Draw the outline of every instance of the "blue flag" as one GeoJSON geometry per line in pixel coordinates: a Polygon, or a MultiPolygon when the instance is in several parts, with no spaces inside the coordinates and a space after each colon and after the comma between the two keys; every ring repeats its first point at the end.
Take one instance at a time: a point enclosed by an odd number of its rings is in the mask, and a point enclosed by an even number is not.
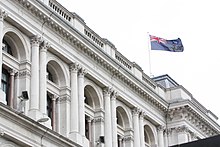
{"type": "Polygon", "coordinates": [[[152,50],[160,50],[174,52],[183,52],[184,48],[182,44],[182,42],[180,38],[172,40],[168,40],[154,36],[150,35],[151,49],[152,50]]]}

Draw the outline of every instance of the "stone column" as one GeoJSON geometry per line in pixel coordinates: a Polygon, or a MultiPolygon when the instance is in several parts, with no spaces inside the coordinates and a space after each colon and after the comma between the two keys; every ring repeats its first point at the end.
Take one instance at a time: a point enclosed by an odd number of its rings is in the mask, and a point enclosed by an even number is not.
{"type": "MultiPolygon", "coordinates": [[[[4,22],[3,24],[4,19],[8,16],[6,12],[0,8],[0,88],[1,86],[2,70],[2,49],[3,43],[2,45],[3,39],[3,30],[4,22]]],[[[5,105],[6,103],[6,98],[5,94],[2,89],[1,87],[0,90],[0,102],[4,103],[5,105]]]]}
{"type": "Polygon", "coordinates": [[[8,100],[9,104],[8,104],[12,109],[13,107],[14,103],[13,105],[14,99],[14,85],[15,79],[14,81],[15,77],[15,71],[13,70],[11,70],[9,71],[10,75],[10,82],[9,95],[8,100]]]}
{"type": "Polygon", "coordinates": [[[140,109],[138,108],[134,108],[132,112],[133,112],[133,121],[134,135],[134,147],[140,147],[140,138],[139,123],[139,119],[140,109]]]}
{"type": "Polygon", "coordinates": [[[47,42],[43,41],[40,46],[40,77],[39,81],[40,85],[40,111],[43,115],[43,117],[47,117],[47,76],[46,78],[47,72],[47,50],[50,46],[47,42]]]}
{"type": "Polygon", "coordinates": [[[77,76],[79,68],[79,65],[76,63],[72,63],[70,66],[70,78],[71,92],[71,96],[70,113],[70,138],[76,140],[78,142],[77,140],[80,140],[78,139],[79,131],[79,107],[78,90],[78,81],[77,76]]]}
{"type": "Polygon", "coordinates": [[[31,55],[32,59],[31,66],[31,85],[30,104],[30,108],[29,113],[30,117],[31,117],[36,120],[40,118],[41,117],[39,113],[39,46],[41,42],[41,38],[38,36],[34,36],[31,40],[31,55]]]}
{"type": "Polygon", "coordinates": [[[159,126],[158,128],[157,126],[158,136],[158,147],[164,147],[164,136],[163,136],[165,128],[164,126],[159,126]]]}
{"type": "Polygon", "coordinates": [[[144,134],[144,126],[143,119],[144,121],[145,112],[142,111],[140,114],[140,123],[139,121],[140,127],[140,141],[141,147],[145,147],[145,143],[144,134]]]}
{"type": "Polygon", "coordinates": [[[56,99],[59,97],[54,95],[52,97],[52,118],[51,122],[52,126],[52,130],[54,130],[55,131],[57,127],[56,126],[57,122],[56,121],[56,109],[57,111],[56,106],[56,99]]]}
{"type": "Polygon", "coordinates": [[[104,125],[105,143],[105,147],[112,147],[112,130],[111,115],[110,97],[111,93],[112,93],[112,89],[108,87],[104,89],[103,92],[104,98],[105,114],[105,118],[104,122],[105,121],[104,125]]]}
{"type": "Polygon", "coordinates": [[[116,102],[117,92],[115,91],[112,92],[111,101],[111,112],[112,126],[112,147],[117,147],[117,125],[116,110],[116,102]]]}
{"type": "Polygon", "coordinates": [[[86,74],[86,70],[82,68],[80,70],[79,68],[78,83],[78,90],[79,106],[79,131],[83,138],[84,136],[85,138],[85,113],[84,98],[85,100],[84,93],[84,75],[86,74]]]}

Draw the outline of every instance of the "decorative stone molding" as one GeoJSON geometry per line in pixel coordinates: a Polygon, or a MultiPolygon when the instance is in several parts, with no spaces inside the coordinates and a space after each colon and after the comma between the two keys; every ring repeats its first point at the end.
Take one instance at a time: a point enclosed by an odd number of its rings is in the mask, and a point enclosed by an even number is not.
{"type": "Polygon", "coordinates": [[[166,129],[165,129],[164,135],[165,133],[168,137],[172,135],[172,129],[170,128],[166,129]]]}
{"type": "Polygon", "coordinates": [[[132,136],[125,136],[123,139],[124,142],[133,141],[134,140],[132,136]]]}
{"type": "Polygon", "coordinates": [[[111,97],[112,100],[116,100],[116,98],[118,95],[118,93],[114,90],[112,90],[111,97]]]}
{"type": "Polygon", "coordinates": [[[105,87],[103,90],[104,97],[105,95],[109,95],[110,96],[112,92],[112,88],[110,87],[105,87]]]}
{"type": "Polygon", "coordinates": [[[165,126],[163,126],[161,125],[157,127],[157,131],[160,132],[162,131],[163,133],[165,130],[165,126]]]}
{"type": "Polygon", "coordinates": [[[177,133],[185,133],[189,132],[188,126],[187,128],[184,124],[183,126],[176,127],[175,130],[177,133]]]}
{"type": "Polygon", "coordinates": [[[145,111],[141,111],[140,114],[140,118],[142,118],[142,119],[146,116],[146,112],[145,111]]]}
{"type": "Polygon", "coordinates": [[[85,76],[87,74],[87,70],[83,68],[80,68],[79,70],[79,74],[78,72],[79,76],[85,76]]]}
{"type": "Polygon", "coordinates": [[[62,96],[56,99],[58,101],[56,102],[62,103],[67,102],[71,102],[70,96],[62,96]]]}
{"type": "Polygon", "coordinates": [[[102,117],[97,117],[99,118],[95,118],[92,120],[92,124],[93,123],[103,122],[104,124],[104,118],[102,117]]]}
{"type": "Polygon", "coordinates": [[[50,48],[51,45],[47,42],[46,41],[42,41],[40,44],[40,51],[45,51],[46,52],[48,48],[50,48]]]}
{"type": "Polygon", "coordinates": [[[15,73],[15,78],[23,78],[29,76],[27,77],[31,77],[31,74],[29,70],[25,70],[21,71],[15,73]]]}
{"type": "Polygon", "coordinates": [[[77,71],[81,68],[80,67],[78,63],[72,63],[72,65],[71,63],[69,67],[70,71],[71,72],[79,72],[77,71]]]}
{"type": "Polygon", "coordinates": [[[132,114],[135,115],[139,115],[141,113],[141,109],[137,107],[136,107],[132,110],[132,114]]]}
{"type": "Polygon", "coordinates": [[[42,38],[40,36],[36,35],[37,36],[33,36],[30,41],[31,43],[31,45],[40,45],[41,41],[42,43],[42,38]]]}
{"type": "Polygon", "coordinates": [[[4,136],[5,133],[3,129],[0,129],[0,137],[4,136]]]}
{"type": "Polygon", "coordinates": [[[8,13],[7,13],[2,9],[0,7],[0,21],[3,21],[7,16],[8,18],[8,13]]]}
{"type": "Polygon", "coordinates": [[[183,119],[187,121],[191,124],[198,128],[200,130],[205,134],[207,134],[207,131],[210,131],[210,134],[218,134],[218,131],[213,129],[213,128],[209,122],[202,117],[193,109],[190,106],[186,105],[184,106],[176,108],[170,109],[169,108],[168,115],[168,121],[173,121],[183,119]]]}

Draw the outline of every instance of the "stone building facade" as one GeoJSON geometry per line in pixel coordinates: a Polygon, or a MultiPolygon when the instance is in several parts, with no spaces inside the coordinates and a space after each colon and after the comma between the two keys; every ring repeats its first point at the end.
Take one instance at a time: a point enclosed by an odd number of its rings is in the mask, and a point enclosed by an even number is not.
{"type": "Polygon", "coordinates": [[[151,78],[143,72],[142,68],[134,62],[129,61],[126,57],[121,54],[111,42],[95,33],[92,29],[88,27],[83,19],[75,13],[70,12],[54,0],[0,0],[0,46],[3,48],[0,51],[0,74],[1,79],[0,100],[0,146],[3,147],[43,147],[125,147],[166,147],[205,138],[219,134],[220,128],[216,121],[217,117],[210,111],[201,105],[184,87],[180,85],[167,75],[151,78]]]}

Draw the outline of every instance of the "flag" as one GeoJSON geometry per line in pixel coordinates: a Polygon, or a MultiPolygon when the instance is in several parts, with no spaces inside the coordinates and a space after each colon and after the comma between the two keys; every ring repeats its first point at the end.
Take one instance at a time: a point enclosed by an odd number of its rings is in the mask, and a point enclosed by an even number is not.
{"type": "Polygon", "coordinates": [[[158,37],[150,35],[151,49],[152,50],[160,50],[174,52],[183,52],[184,48],[182,44],[182,42],[180,38],[172,40],[168,40],[158,37]]]}

